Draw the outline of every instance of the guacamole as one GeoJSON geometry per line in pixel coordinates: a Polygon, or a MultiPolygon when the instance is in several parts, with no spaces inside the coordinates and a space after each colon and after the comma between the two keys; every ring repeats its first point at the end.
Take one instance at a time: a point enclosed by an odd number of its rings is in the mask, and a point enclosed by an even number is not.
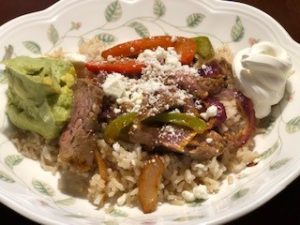
{"type": "Polygon", "coordinates": [[[75,70],[71,62],[47,58],[33,58],[22,56],[5,61],[6,68],[5,73],[8,79],[9,86],[7,93],[8,98],[7,109],[7,114],[10,120],[16,127],[38,133],[47,139],[53,139],[58,137],[65,124],[70,118],[73,100],[73,94],[72,87],[76,78],[75,70]]]}

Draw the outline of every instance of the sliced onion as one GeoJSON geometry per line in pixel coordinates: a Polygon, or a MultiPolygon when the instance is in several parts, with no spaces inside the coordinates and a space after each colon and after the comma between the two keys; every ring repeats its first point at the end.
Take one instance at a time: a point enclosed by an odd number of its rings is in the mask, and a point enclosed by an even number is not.
{"type": "Polygon", "coordinates": [[[141,207],[144,213],[150,213],[154,211],[155,211],[158,201],[159,189],[161,181],[162,176],[164,171],[164,164],[162,160],[161,160],[159,156],[153,156],[152,158],[146,161],[141,171],[141,173],[138,180],[138,198],[141,205],[141,207]]]}
{"type": "Polygon", "coordinates": [[[242,114],[246,117],[247,121],[247,124],[245,128],[243,129],[242,134],[238,141],[238,146],[241,146],[245,144],[254,133],[255,132],[256,122],[255,113],[252,101],[244,95],[239,91],[235,90],[234,92],[234,96],[236,100],[238,106],[242,114]]]}

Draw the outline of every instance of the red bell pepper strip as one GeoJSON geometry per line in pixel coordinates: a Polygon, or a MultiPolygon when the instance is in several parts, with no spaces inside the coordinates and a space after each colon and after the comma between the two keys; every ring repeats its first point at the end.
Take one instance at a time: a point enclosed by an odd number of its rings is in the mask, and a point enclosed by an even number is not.
{"type": "Polygon", "coordinates": [[[158,46],[166,49],[169,47],[174,47],[176,51],[181,57],[181,62],[184,64],[189,64],[193,61],[196,51],[197,46],[195,41],[191,38],[179,37],[172,38],[171,36],[155,36],[153,37],[145,38],[127,42],[117,45],[102,52],[102,57],[107,58],[108,56],[119,57],[135,57],[142,52],[147,49],[155,50],[158,46]]]}

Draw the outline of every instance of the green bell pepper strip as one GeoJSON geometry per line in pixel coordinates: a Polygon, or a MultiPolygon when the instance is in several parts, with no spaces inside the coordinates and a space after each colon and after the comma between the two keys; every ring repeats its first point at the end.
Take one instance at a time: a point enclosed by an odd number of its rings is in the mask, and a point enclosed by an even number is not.
{"type": "MultiPolygon", "coordinates": [[[[149,118],[144,121],[147,122],[156,122],[154,121],[173,124],[190,128],[191,129],[198,133],[202,133],[207,129],[205,121],[197,117],[183,113],[179,113],[165,112],[149,118]]],[[[133,123],[137,116],[137,113],[133,112],[125,114],[124,114],[109,122],[107,126],[104,131],[104,139],[107,143],[111,144],[115,142],[120,135],[122,130],[128,126],[133,123]]]]}
{"type": "Polygon", "coordinates": [[[198,133],[202,133],[207,129],[205,121],[197,117],[183,113],[164,112],[148,119],[146,120],[151,121],[156,121],[160,122],[173,124],[182,126],[190,128],[198,133]]]}
{"type": "Polygon", "coordinates": [[[136,112],[129,112],[131,113],[124,114],[119,116],[113,120],[109,122],[109,123],[105,129],[104,132],[104,139],[107,143],[111,144],[115,142],[119,136],[122,130],[123,129],[133,123],[133,122],[136,118],[137,114],[136,112]]]}
{"type": "Polygon", "coordinates": [[[213,57],[214,55],[214,50],[212,45],[208,37],[204,36],[199,36],[192,39],[195,41],[197,47],[196,48],[196,53],[197,53],[204,59],[209,59],[213,57]]]}

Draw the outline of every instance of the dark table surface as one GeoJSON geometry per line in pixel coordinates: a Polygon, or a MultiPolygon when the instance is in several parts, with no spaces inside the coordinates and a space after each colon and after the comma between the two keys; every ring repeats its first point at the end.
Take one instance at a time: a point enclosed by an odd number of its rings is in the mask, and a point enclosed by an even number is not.
{"type": "MultiPolygon", "coordinates": [[[[228,223],[228,225],[239,224],[243,225],[264,224],[268,224],[272,223],[279,224],[300,224],[300,193],[299,195],[300,187],[300,178],[298,178],[283,191],[271,200],[256,210],[232,222],[228,223]]],[[[245,3],[256,7],[264,11],[273,17],[286,29],[293,39],[300,43],[300,0],[239,0],[239,2],[245,3]]],[[[41,10],[58,1],[56,0],[2,0],[0,7],[0,25],[18,16],[31,12],[41,10]]],[[[36,224],[18,214],[0,203],[0,218],[1,224],[9,225],[10,224],[36,224]]]]}

